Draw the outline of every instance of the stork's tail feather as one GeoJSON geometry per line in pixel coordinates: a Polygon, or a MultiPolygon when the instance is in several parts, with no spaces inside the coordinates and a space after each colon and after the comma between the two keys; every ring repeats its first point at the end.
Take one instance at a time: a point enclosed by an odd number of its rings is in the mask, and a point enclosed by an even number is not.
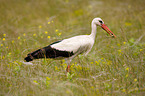
{"type": "Polygon", "coordinates": [[[27,58],[26,56],[24,60],[26,60],[26,62],[32,61],[33,60],[32,56],[27,56],[27,58]]]}
{"type": "Polygon", "coordinates": [[[28,54],[26,58],[25,56],[24,60],[28,61],[26,62],[33,61],[33,59],[37,59],[46,57],[45,56],[45,50],[43,49],[39,49],[33,52],[28,54]]]}

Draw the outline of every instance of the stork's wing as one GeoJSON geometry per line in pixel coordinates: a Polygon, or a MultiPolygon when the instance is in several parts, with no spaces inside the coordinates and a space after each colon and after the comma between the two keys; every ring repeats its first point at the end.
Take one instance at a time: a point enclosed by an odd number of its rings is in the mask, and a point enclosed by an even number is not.
{"type": "Polygon", "coordinates": [[[79,35],[81,36],[76,36],[71,38],[65,39],[58,43],[54,44],[51,45],[51,47],[58,50],[71,52],[75,53],[79,51],[86,51],[87,50],[87,46],[88,48],[91,44],[90,43],[90,37],[89,39],[88,35],[79,35]]]}

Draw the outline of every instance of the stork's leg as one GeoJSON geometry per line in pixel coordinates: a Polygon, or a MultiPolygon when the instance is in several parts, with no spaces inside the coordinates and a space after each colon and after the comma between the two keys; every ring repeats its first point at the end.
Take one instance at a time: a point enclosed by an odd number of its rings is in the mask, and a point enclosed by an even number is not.
{"type": "Polygon", "coordinates": [[[66,72],[70,72],[70,65],[71,64],[67,65],[66,72]]]}
{"type": "Polygon", "coordinates": [[[68,60],[67,65],[66,72],[70,72],[70,66],[71,60],[68,60]]]}

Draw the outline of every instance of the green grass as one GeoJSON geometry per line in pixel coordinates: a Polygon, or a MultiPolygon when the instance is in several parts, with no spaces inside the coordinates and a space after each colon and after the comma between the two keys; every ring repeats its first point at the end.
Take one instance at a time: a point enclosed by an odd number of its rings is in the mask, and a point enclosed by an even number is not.
{"type": "Polygon", "coordinates": [[[105,95],[120,96],[125,95],[132,96],[136,96],[138,95],[143,96],[145,93],[145,24],[145,1],[143,0],[82,0],[18,0],[1,0],[0,3],[0,95],[21,96],[51,96],[49,95],[58,96],[107,96],[105,95]],[[90,25],[93,18],[101,16],[105,23],[112,31],[116,36],[118,37],[114,39],[109,37],[102,29],[98,27],[97,32],[96,41],[93,48],[86,58],[82,55],[77,57],[72,61],[71,65],[71,74],[65,75],[65,71],[66,65],[64,60],[54,60],[48,59],[34,60],[32,65],[27,65],[23,63],[25,57],[28,53],[33,51],[39,48],[46,46],[55,41],[74,36],[84,34],[90,34],[91,30],[91,26],[90,25]]]}

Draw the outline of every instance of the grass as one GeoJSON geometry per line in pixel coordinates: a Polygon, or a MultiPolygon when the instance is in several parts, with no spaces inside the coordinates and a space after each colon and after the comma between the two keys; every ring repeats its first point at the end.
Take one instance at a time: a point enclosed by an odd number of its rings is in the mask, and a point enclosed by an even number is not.
{"type": "Polygon", "coordinates": [[[145,92],[145,31],[144,33],[145,27],[145,5],[144,7],[145,1],[141,0],[96,0],[98,1],[90,0],[92,1],[84,0],[47,0],[49,1],[41,0],[35,0],[35,2],[32,0],[1,0],[0,3],[0,72],[0,95],[24,96],[28,95],[41,96],[39,95],[45,96],[49,95],[58,96],[101,96],[111,95],[114,96],[127,95],[131,96],[138,95],[143,96],[145,92]],[[96,17],[101,17],[108,26],[117,37],[116,39],[110,38],[107,35],[101,28],[98,28],[97,31],[96,41],[92,50],[86,58],[82,55],[77,57],[72,61],[71,65],[71,74],[65,75],[65,69],[67,65],[64,60],[55,60],[47,59],[35,60],[29,66],[23,63],[26,54],[39,48],[41,48],[55,41],[74,36],[82,34],[90,34],[91,28],[90,26],[91,20],[96,17]]]}

